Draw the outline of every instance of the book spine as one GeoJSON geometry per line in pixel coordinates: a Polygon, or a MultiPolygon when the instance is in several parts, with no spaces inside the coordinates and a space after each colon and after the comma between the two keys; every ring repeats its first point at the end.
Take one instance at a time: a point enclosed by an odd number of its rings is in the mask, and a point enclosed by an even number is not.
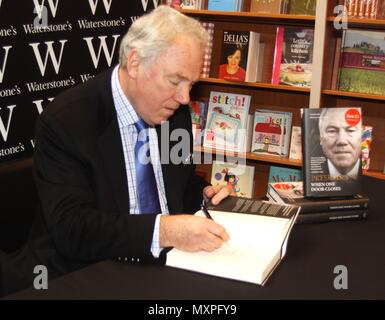
{"type": "Polygon", "coordinates": [[[358,220],[365,219],[368,214],[368,210],[351,210],[336,212],[324,212],[314,213],[302,214],[302,209],[296,221],[296,224],[320,223],[326,222],[339,221],[358,220]]]}
{"type": "Polygon", "coordinates": [[[303,191],[305,196],[308,196],[310,193],[310,175],[309,177],[310,171],[310,152],[307,151],[310,149],[310,146],[308,145],[307,136],[310,131],[309,125],[308,116],[309,109],[305,108],[306,109],[301,109],[302,123],[301,129],[302,133],[302,160],[303,166],[302,164],[303,184],[303,191]]]}
{"type": "Polygon", "coordinates": [[[370,14],[370,18],[375,19],[376,19],[377,15],[378,4],[378,0],[372,0],[371,3],[370,14]]]}
{"type": "Polygon", "coordinates": [[[339,212],[349,210],[364,210],[368,209],[369,205],[369,199],[353,199],[351,200],[342,200],[338,203],[335,199],[334,201],[328,203],[323,200],[321,203],[315,200],[311,202],[305,203],[291,203],[296,205],[301,206],[301,213],[327,212],[339,212]]]}
{"type": "Polygon", "coordinates": [[[285,27],[279,26],[281,27],[277,27],[277,33],[275,47],[275,52],[273,70],[272,80],[272,84],[279,84],[280,74],[280,69],[282,54],[282,50],[284,34],[285,27]]]}

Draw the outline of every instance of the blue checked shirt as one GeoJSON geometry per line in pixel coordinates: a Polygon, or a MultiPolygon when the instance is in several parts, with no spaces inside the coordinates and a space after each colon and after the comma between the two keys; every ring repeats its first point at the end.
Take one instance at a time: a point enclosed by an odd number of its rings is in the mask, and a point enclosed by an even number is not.
{"type": "MultiPolygon", "coordinates": [[[[134,150],[137,138],[137,131],[134,125],[139,119],[137,114],[125,95],[120,85],[118,77],[118,66],[116,66],[112,74],[111,82],[113,99],[117,115],[124,154],[129,196],[129,214],[140,214],[136,186],[135,157],[134,150]]],[[[161,214],[169,214],[167,203],[158,147],[158,139],[155,128],[149,127],[149,137],[151,160],[154,170],[155,177],[157,185],[159,199],[162,212],[157,215],[155,223],[151,248],[151,252],[155,258],[158,258],[162,248],[159,247],[159,227],[161,214]]]]}

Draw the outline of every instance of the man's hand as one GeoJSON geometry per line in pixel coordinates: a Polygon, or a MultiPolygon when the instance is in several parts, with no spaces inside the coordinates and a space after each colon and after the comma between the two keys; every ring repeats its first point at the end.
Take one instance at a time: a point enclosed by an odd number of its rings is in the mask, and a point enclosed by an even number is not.
{"type": "Polygon", "coordinates": [[[229,236],[224,228],[212,220],[203,217],[188,215],[162,215],[160,219],[160,247],[174,247],[181,250],[193,252],[196,251],[212,251],[221,247],[224,242],[229,240],[229,236]]]}
{"type": "Polygon", "coordinates": [[[219,204],[222,200],[230,195],[236,196],[234,195],[236,195],[233,189],[230,188],[226,186],[208,186],[203,189],[203,194],[205,201],[211,200],[211,204],[215,205],[219,204]]]}

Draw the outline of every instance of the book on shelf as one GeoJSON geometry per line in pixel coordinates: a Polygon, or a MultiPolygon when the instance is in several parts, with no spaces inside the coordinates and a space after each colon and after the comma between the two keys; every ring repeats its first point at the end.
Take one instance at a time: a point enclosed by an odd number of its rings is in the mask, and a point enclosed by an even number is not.
{"type": "Polygon", "coordinates": [[[303,15],[311,15],[315,16],[316,8],[316,0],[289,0],[288,3],[288,7],[287,12],[288,14],[303,15]]]}
{"type": "Polygon", "coordinates": [[[361,159],[362,163],[362,168],[363,172],[367,172],[369,170],[370,164],[370,154],[373,137],[373,127],[364,125],[362,127],[362,140],[361,151],[362,155],[361,159]]]}
{"type": "Polygon", "coordinates": [[[269,173],[269,177],[268,179],[269,183],[276,182],[285,182],[298,181],[302,181],[302,172],[300,169],[296,169],[284,167],[274,166],[270,166],[269,173]]]}
{"type": "Polygon", "coordinates": [[[251,12],[261,13],[272,14],[278,14],[282,12],[282,6],[284,1],[287,1],[285,0],[251,0],[250,11],[251,12]]]}
{"type": "Polygon", "coordinates": [[[248,152],[250,145],[250,128],[251,118],[249,115],[251,96],[233,93],[211,91],[209,100],[206,124],[204,134],[203,146],[209,148],[213,148],[235,152],[248,152]]]}
{"type": "Polygon", "coordinates": [[[239,197],[253,198],[254,176],[254,166],[245,165],[228,162],[223,162],[214,160],[212,165],[211,184],[214,186],[227,186],[233,190],[234,194],[239,197]]]}
{"type": "Polygon", "coordinates": [[[208,41],[206,47],[205,46],[204,58],[202,66],[201,75],[199,75],[203,78],[207,78],[210,76],[211,58],[212,58],[213,44],[214,34],[215,24],[211,22],[201,22],[202,26],[205,28],[208,33],[208,41]]]}
{"type": "Polygon", "coordinates": [[[385,95],[385,32],[377,31],[355,30],[349,29],[344,31],[341,46],[341,53],[338,79],[337,90],[378,95],[385,95]]]}
{"type": "Polygon", "coordinates": [[[361,108],[353,107],[345,108],[311,108],[301,109],[302,115],[302,137],[304,193],[306,197],[346,196],[360,193],[362,185],[361,150],[362,132],[362,119],[361,108]]]}
{"type": "Polygon", "coordinates": [[[358,18],[375,19],[377,16],[378,10],[381,5],[382,0],[345,0],[344,3],[348,17],[358,18]]]}
{"type": "Polygon", "coordinates": [[[208,10],[219,11],[228,11],[235,12],[240,11],[242,10],[243,0],[208,0],[208,10]]]}
{"type": "Polygon", "coordinates": [[[276,156],[288,156],[292,117],[292,112],[287,112],[263,109],[256,109],[254,115],[254,122],[251,145],[251,152],[259,154],[264,154],[276,156]]]}
{"type": "Polygon", "coordinates": [[[291,182],[269,183],[268,187],[267,196],[268,199],[273,202],[283,204],[290,204],[300,206],[301,210],[297,220],[296,219],[296,224],[315,223],[338,221],[357,220],[366,218],[368,215],[370,202],[369,198],[361,194],[357,194],[349,197],[331,197],[314,199],[316,198],[305,198],[303,194],[303,185],[302,181],[297,181],[295,182],[291,182]]]}
{"type": "Polygon", "coordinates": [[[189,104],[190,113],[192,122],[192,126],[193,140],[194,145],[200,145],[202,144],[203,134],[204,125],[205,125],[204,119],[206,118],[207,104],[206,102],[197,100],[191,100],[189,104]]]}
{"type": "Polygon", "coordinates": [[[290,144],[289,158],[291,159],[298,160],[302,160],[302,138],[301,127],[299,126],[292,126],[292,132],[290,144]]]}
{"type": "MultiPolygon", "coordinates": [[[[229,241],[213,252],[186,252],[173,248],[167,255],[166,265],[215,276],[264,285],[269,277],[285,256],[289,236],[299,211],[298,207],[270,203],[265,201],[234,197],[228,197],[217,206],[208,206],[209,211],[214,221],[224,226],[230,237],[229,241]]],[[[204,216],[203,212],[199,211],[195,215],[204,216]]]]}
{"type": "Polygon", "coordinates": [[[232,81],[249,82],[253,82],[260,81],[262,76],[262,67],[264,51],[264,44],[260,44],[260,34],[252,31],[236,31],[224,30],[223,33],[221,45],[221,55],[219,67],[218,76],[221,79],[232,81]]]}
{"type": "Polygon", "coordinates": [[[280,84],[310,88],[312,79],[312,66],[314,38],[314,30],[299,27],[279,26],[277,29],[274,58],[272,81],[273,84],[280,84]]]}
{"type": "Polygon", "coordinates": [[[185,9],[202,9],[203,4],[203,0],[181,0],[180,8],[185,9]]]}

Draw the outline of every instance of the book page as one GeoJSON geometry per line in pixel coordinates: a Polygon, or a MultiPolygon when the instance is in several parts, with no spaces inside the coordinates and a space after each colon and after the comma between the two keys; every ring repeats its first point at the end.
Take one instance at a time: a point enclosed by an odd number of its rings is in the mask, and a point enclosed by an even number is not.
{"type": "MultiPolygon", "coordinates": [[[[228,278],[260,284],[264,282],[265,277],[269,274],[271,269],[281,259],[281,247],[288,229],[290,225],[291,219],[275,218],[263,216],[242,214],[216,211],[210,211],[214,220],[225,227],[230,236],[230,240],[221,247],[213,252],[197,252],[193,253],[181,251],[176,249],[171,250],[167,255],[167,265],[228,278]]],[[[198,211],[197,215],[204,215],[198,211]]]]}

